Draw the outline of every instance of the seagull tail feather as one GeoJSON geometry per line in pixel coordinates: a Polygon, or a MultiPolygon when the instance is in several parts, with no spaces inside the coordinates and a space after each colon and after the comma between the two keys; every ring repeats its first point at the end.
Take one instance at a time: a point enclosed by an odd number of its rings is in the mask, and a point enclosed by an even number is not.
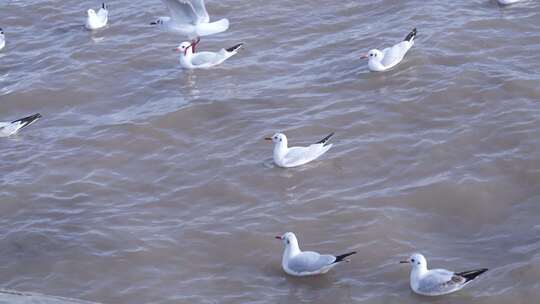
{"type": "Polygon", "coordinates": [[[231,47],[226,49],[227,52],[234,52],[241,48],[244,44],[245,43],[239,43],[231,47]]]}
{"type": "Polygon", "coordinates": [[[322,144],[327,145],[327,144],[330,139],[335,133],[333,132],[331,133],[321,140],[316,143],[317,144],[322,144]]]}
{"type": "Polygon", "coordinates": [[[482,269],[480,269],[462,272],[460,273],[456,273],[457,275],[462,277],[466,279],[465,283],[473,280],[479,276],[489,270],[485,268],[482,269]]]}
{"type": "Polygon", "coordinates": [[[346,260],[346,258],[352,255],[358,253],[355,251],[353,251],[351,252],[336,256],[336,261],[335,259],[334,263],[345,262],[349,260],[346,260]]]}
{"type": "Polygon", "coordinates": [[[41,114],[37,113],[36,114],[26,117],[12,121],[12,123],[20,123],[21,125],[20,129],[21,129],[28,126],[37,120],[42,117],[41,114]]]}
{"type": "Polygon", "coordinates": [[[417,30],[416,28],[412,28],[414,29],[405,37],[404,41],[407,41],[412,42],[412,40],[414,40],[417,34],[417,30]]]}

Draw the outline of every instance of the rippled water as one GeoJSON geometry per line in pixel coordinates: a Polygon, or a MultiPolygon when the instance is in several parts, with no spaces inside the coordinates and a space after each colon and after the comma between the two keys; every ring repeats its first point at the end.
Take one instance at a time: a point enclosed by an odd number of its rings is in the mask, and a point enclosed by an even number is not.
{"type": "Polygon", "coordinates": [[[333,1],[238,0],[206,1],[211,16],[231,18],[230,31],[203,39],[199,49],[213,50],[245,42],[245,50],[214,70],[183,72],[172,49],[182,38],[161,32],[147,24],[166,11],[160,1],[125,0],[111,1],[110,27],[91,35],[82,28],[86,8],[100,5],[95,1],[0,0],[0,25],[7,35],[7,48],[0,53],[0,121],[39,112],[45,117],[16,137],[1,140],[0,179],[0,287],[115,304],[138,303],[534,303],[540,296],[540,143],[540,2],[532,0],[504,8],[489,0],[333,1]],[[432,266],[464,270],[477,267],[491,268],[483,278],[460,293],[434,300],[413,295],[408,286],[409,269],[396,263],[416,250],[426,254],[432,266]],[[335,253],[358,250],[351,262],[322,277],[299,279],[288,277],[280,269],[282,245],[272,236],[295,230],[303,248],[335,253]],[[335,130],[335,147],[321,160],[297,169],[282,170],[271,165],[271,146],[261,139],[277,131],[286,131],[292,143],[310,143],[335,130]],[[388,46],[402,39],[416,25],[420,36],[403,63],[388,73],[370,73],[358,56],[371,48],[388,46]]]}

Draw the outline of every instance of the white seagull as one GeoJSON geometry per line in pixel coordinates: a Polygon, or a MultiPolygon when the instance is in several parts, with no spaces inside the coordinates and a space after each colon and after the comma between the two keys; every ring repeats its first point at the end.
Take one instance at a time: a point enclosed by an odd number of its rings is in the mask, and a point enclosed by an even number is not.
{"type": "Polygon", "coordinates": [[[0,50],[2,50],[5,46],[5,37],[4,32],[0,27],[0,50]]]}
{"type": "Polygon", "coordinates": [[[178,47],[173,50],[181,52],[180,59],[181,66],[186,69],[204,69],[212,67],[220,64],[229,58],[238,53],[238,51],[243,45],[243,43],[240,43],[232,47],[226,49],[222,49],[217,52],[201,52],[193,53],[194,46],[199,42],[182,42],[178,47]]]}
{"type": "Polygon", "coordinates": [[[224,18],[218,21],[211,22],[205,6],[204,0],[162,0],[167,7],[170,13],[171,17],[160,17],[155,21],[150,24],[154,25],[158,25],[170,31],[177,32],[187,36],[189,39],[193,40],[193,52],[195,52],[195,47],[201,36],[205,36],[223,32],[227,30],[229,26],[229,20],[224,18]]]}
{"type": "Polygon", "coordinates": [[[297,239],[294,233],[288,232],[280,236],[276,236],[276,238],[282,240],[285,246],[282,259],[282,269],[288,274],[294,276],[306,276],[324,274],[334,267],[342,262],[350,262],[345,258],[356,253],[355,251],[336,256],[332,255],[322,255],[316,252],[308,251],[302,252],[299,247],[297,239]]]}
{"type": "Polygon", "coordinates": [[[288,147],[287,137],[281,133],[277,133],[270,137],[264,139],[274,143],[273,156],[274,163],[278,166],[283,168],[299,166],[312,161],[316,159],[328,151],[333,145],[327,143],[334,134],[333,132],[316,143],[310,145],[306,147],[288,147]]]}
{"type": "Polygon", "coordinates": [[[498,3],[502,5],[506,5],[516,3],[522,0],[498,0],[498,3]]]}
{"type": "Polygon", "coordinates": [[[108,21],[108,16],[109,12],[106,4],[102,2],[102,6],[97,13],[93,9],[89,9],[87,12],[86,28],[90,30],[96,30],[102,28],[106,26],[108,21]]]}
{"type": "Polygon", "coordinates": [[[39,113],[33,115],[12,121],[13,122],[0,122],[0,137],[7,137],[15,134],[19,132],[19,130],[30,125],[42,117],[39,113]]]}
{"type": "Polygon", "coordinates": [[[405,38],[404,40],[397,44],[391,47],[383,49],[382,51],[375,49],[370,50],[367,55],[362,55],[361,58],[364,59],[369,59],[368,64],[369,69],[376,72],[385,71],[395,66],[400,63],[403,59],[405,55],[414,44],[414,42],[417,32],[415,27],[405,38]]]}
{"type": "Polygon", "coordinates": [[[410,283],[411,288],[415,293],[426,296],[438,296],[448,294],[460,290],[470,283],[473,280],[488,270],[489,269],[480,269],[456,273],[445,269],[433,269],[429,270],[427,267],[427,262],[424,256],[418,253],[411,255],[409,259],[405,261],[400,261],[400,263],[407,263],[411,264],[410,283]]]}

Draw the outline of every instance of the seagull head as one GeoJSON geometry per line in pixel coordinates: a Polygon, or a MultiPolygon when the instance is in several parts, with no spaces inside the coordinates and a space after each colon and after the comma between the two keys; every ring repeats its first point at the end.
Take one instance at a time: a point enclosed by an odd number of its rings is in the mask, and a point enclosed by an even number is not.
{"type": "Polygon", "coordinates": [[[91,9],[88,9],[87,12],[88,16],[96,16],[96,14],[95,10],[91,9]]]}
{"type": "Polygon", "coordinates": [[[402,263],[406,263],[410,264],[413,269],[418,268],[428,269],[427,268],[427,261],[425,257],[422,254],[418,253],[413,253],[409,258],[409,259],[402,261],[399,262],[402,263]]]}
{"type": "Polygon", "coordinates": [[[382,60],[383,56],[382,52],[376,49],[372,49],[374,50],[370,50],[366,55],[362,55],[361,57],[362,59],[375,60],[382,60]]]}
{"type": "Polygon", "coordinates": [[[4,34],[4,30],[3,32],[2,28],[0,28],[0,36],[3,36],[4,34]]]}
{"type": "Polygon", "coordinates": [[[184,55],[187,55],[188,49],[193,46],[191,42],[183,42],[176,48],[172,50],[179,52],[183,52],[184,55]]]}
{"type": "Polygon", "coordinates": [[[287,145],[287,137],[282,133],[277,133],[270,137],[266,137],[265,140],[274,142],[276,144],[283,144],[287,145]]]}
{"type": "Polygon", "coordinates": [[[298,245],[298,242],[296,237],[294,233],[290,232],[287,232],[281,236],[277,236],[274,238],[282,240],[284,244],[286,247],[292,244],[298,245]]]}

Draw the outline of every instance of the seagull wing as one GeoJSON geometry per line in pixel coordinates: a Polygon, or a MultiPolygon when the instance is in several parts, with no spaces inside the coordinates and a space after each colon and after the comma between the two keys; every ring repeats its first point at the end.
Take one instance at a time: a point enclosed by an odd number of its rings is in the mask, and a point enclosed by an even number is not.
{"type": "Polygon", "coordinates": [[[23,127],[24,127],[22,123],[18,121],[14,121],[16,122],[7,123],[3,122],[4,123],[0,123],[0,137],[6,137],[12,135],[16,133],[23,127]]]}
{"type": "Polygon", "coordinates": [[[388,48],[383,51],[384,56],[381,62],[385,67],[390,67],[400,62],[410,48],[411,43],[407,41],[403,41],[389,48],[388,48]]]}
{"type": "Polygon", "coordinates": [[[291,147],[288,151],[284,158],[285,164],[289,166],[298,166],[314,160],[323,154],[332,147],[332,144],[319,143],[321,144],[313,144],[307,147],[291,147]]]}
{"type": "Polygon", "coordinates": [[[204,0],[192,0],[191,4],[192,4],[194,10],[198,16],[199,18],[199,22],[209,23],[210,19],[205,6],[204,0]]]}
{"type": "Polygon", "coordinates": [[[206,65],[210,65],[214,64],[218,62],[222,59],[222,57],[219,53],[209,52],[198,52],[194,54],[191,61],[194,66],[206,65]]]}
{"type": "Polygon", "coordinates": [[[319,271],[323,268],[331,265],[337,259],[331,255],[320,255],[319,253],[308,251],[299,254],[290,260],[287,266],[291,270],[298,273],[311,272],[315,272],[319,271]]]}
{"type": "Polygon", "coordinates": [[[195,25],[199,22],[199,18],[194,9],[191,3],[183,0],[162,0],[168,8],[170,12],[172,20],[175,24],[179,25],[183,25],[188,24],[195,25]]]}
{"type": "Polygon", "coordinates": [[[4,122],[0,122],[0,137],[5,137],[10,135],[11,133],[9,129],[8,128],[10,124],[11,123],[4,122]]]}
{"type": "Polygon", "coordinates": [[[97,11],[97,15],[99,19],[102,23],[106,22],[108,18],[108,10],[104,8],[100,8],[98,12],[97,11]]]}
{"type": "Polygon", "coordinates": [[[458,275],[453,272],[443,269],[433,269],[422,279],[418,287],[418,291],[425,294],[430,295],[440,295],[452,292],[462,287],[466,281],[465,278],[458,275]]]}

